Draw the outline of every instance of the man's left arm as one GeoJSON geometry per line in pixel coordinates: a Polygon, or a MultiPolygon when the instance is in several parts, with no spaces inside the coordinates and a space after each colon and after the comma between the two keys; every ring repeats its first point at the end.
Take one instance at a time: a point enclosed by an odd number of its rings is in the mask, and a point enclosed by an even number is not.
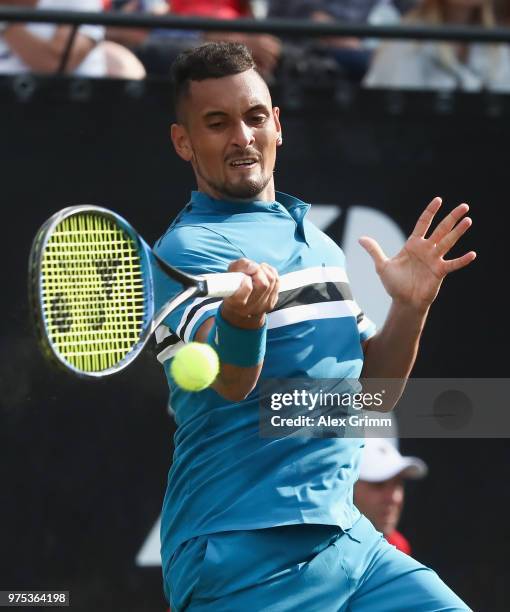
{"type": "Polygon", "coordinates": [[[376,335],[362,344],[365,357],[361,378],[367,380],[380,378],[395,379],[383,408],[385,412],[392,409],[402,394],[416,359],[420,339],[430,307],[437,295],[446,275],[466,266],[475,259],[476,253],[471,251],[456,259],[444,260],[446,255],[471,225],[471,219],[465,216],[469,208],[467,204],[461,204],[443,219],[429,237],[425,237],[442,202],[440,198],[434,198],[421,215],[411,235],[400,252],[394,258],[387,258],[376,241],[367,237],[360,238],[360,243],[374,260],[377,272],[387,292],[392,299],[392,304],[384,325],[376,335]]]}

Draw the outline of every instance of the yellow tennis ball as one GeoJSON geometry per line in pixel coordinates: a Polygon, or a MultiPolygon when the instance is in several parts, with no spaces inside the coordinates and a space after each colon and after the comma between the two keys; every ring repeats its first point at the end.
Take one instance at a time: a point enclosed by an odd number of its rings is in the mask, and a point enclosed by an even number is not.
{"type": "Polygon", "coordinates": [[[216,352],[210,345],[196,342],[192,342],[181,348],[175,355],[170,366],[170,372],[174,380],[178,386],[187,391],[200,391],[208,387],[213,383],[219,372],[219,360],[216,352]]]}

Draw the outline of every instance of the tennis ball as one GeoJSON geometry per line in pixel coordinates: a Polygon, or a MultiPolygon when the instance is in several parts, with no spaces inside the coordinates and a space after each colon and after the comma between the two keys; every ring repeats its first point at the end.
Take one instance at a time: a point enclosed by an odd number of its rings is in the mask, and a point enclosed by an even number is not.
{"type": "Polygon", "coordinates": [[[200,391],[210,386],[214,381],[219,371],[219,360],[216,352],[212,347],[207,344],[192,342],[181,348],[175,355],[170,366],[170,372],[174,380],[178,386],[187,391],[200,391]]]}

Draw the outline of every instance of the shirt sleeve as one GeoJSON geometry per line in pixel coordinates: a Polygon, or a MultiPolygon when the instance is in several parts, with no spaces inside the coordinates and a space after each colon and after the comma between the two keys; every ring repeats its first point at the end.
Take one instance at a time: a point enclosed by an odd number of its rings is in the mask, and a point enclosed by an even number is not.
{"type": "MultiPolygon", "coordinates": [[[[230,263],[243,256],[240,251],[220,234],[203,226],[182,226],[173,228],[158,241],[154,250],[166,262],[184,272],[195,275],[226,272],[230,263]]],[[[171,357],[181,343],[193,341],[198,330],[205,320],[215,315],[223,298],[197,297],[186,301],[170,313],[156,332],[156,340],[158,344],[158,359],[162,362],[171,357]]],[[[156,311],[182,291],[182,286],[173,280],[158,275],[158,279],[155,283],[155,293],[156,311]]]]}
{"type": "Polygon", "coordinates": [[[370,320],[360,308],[360,312],[357,316],[357,322],[358,330],[360,337],[360,342],[364,342],[373,336],[376,332],[376,327],[375,323],[370,320]]]}

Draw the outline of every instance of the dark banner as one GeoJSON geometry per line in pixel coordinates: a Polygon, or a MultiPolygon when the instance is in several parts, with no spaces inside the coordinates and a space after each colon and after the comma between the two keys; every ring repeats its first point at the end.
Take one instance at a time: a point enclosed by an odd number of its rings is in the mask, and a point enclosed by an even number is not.
{"type": "MultiPolygon", "coordinates": [[[[35,231],[48,216],[66,205],[84,203],[106,206],[125,216],[150,244],[160,235],[187,201],[194,184],[192,172],[174,153],[169,137],[172,114],[168,85],[32,79],[0,80],[3,250],[0,394],[0,556],[0,590],[68,591],[72,610],[158,612],[165,609],[158,558],[158,523],[172,452],[173,421],[168,413],[165,377],[150,348],[124,373],[98,382],[84,382],[52,369],[41,357],[30,329],[26,287],[28,254],[35,231]]],[[[280,149],[275,176],[277,188],[312,203],[311,219],[345,249],[352,288],[364,311],[381,326],[389,305],[369,258],[356,241],[363,233],[375,237],[390,256],[401,247],[422,209],[436,194],[443,197],[445,211],[467,200],[475,224],[453,255],[473,249],[479,253],[475,263],[446,280],[430,313],[414,374],[420,378],[501,379],[508,377],[507,272],[510,105],[506,97],[463,96],[307,89],[288,86],[273,93],[282,110],[284,146],[280,149]]],[[[413,556],[439,572],[440,576],[476,610],[506,611],[508,607],[508,561],[504,542],[510,540],[508,523],[510,466],[509,430],[496,437],[403,439],[401,451],[422,457],[429,464],[429,477],[408,487],[401,530],[413,544],[413,556]]],[[[489,394],[490,413],[509,410],[508,397],[489,394]]]]}

